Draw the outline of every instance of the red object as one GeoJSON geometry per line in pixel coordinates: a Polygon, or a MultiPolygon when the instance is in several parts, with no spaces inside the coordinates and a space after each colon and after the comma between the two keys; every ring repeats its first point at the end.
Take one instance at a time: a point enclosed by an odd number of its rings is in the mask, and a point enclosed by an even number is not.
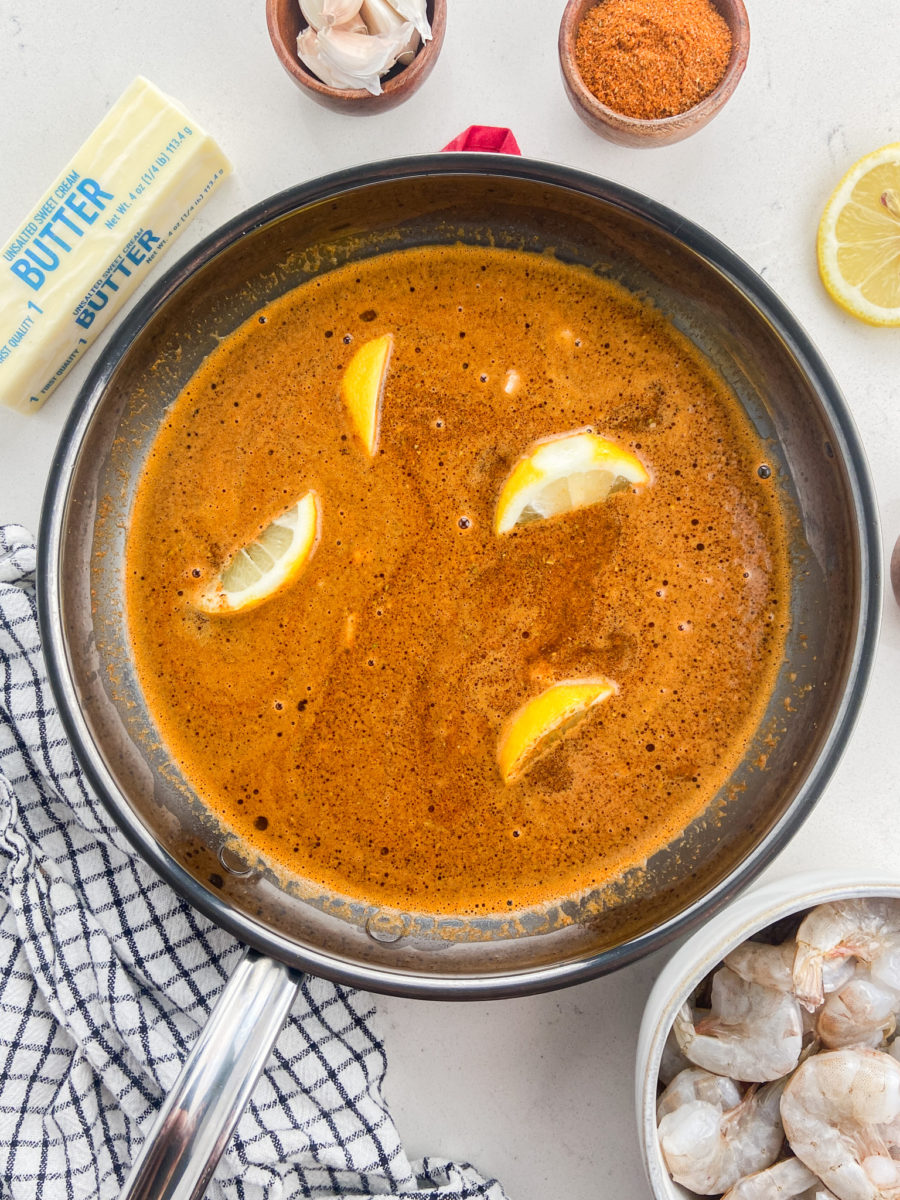
{"type": "Polygon", "coordinates": [[[508,128],[477,125],[472,125],[455,138],[442,149],[446,151],[475,151],[521,155],[521,151],[513,134],[508,128]]]}

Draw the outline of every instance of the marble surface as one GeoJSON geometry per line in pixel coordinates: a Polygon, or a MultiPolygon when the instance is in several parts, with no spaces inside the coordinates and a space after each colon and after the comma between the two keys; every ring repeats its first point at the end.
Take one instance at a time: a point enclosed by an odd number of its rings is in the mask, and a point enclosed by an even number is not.
{"type": "MultiPolygon", "coordinates": [[[[840,176],[861,154],[900,138],[900,75],[895,68],[900,13],[895,0],[852,5],[829,0],[748,0],[752,39],[748,69],[731,102],[709,127],[677,146],[633,151],[606,143],[581,124],[566,100],[559,76],[555,44],[563,0],[451,0],[445,47],[431,77],[405,105],[365,119],[325,112],[298,92],[280,68],[269,43],[261,0],[130,5],[113,0],[78,6],[0,0],[0,101],[4,130],[0,176],[0,230],[9,233],[137,72],[145,75],[182,104],[217,137],[235,164],[235,174],[185,234],[167,262],[241,209],[291,184],[365,161],[437,149],[472,122],[511,126],[527,156],[564,163],[625,184],[672,206],[719,237],[761,272],[810,332],[844,391],[866,447],[878,497],[887,554],[900,530],[900,331],[871,329],[842,314],[825,295],[815,270],[814,235],[822,205],[840,176]]],[[[389,1054],[388,1094],[410,1151],[463,1156],[502,1180],[512,1200],[593,1200],[597,1196],[646,1196],[633,1113],[633,1054],[643,1003],[666,951],[613,975],[558,993],[523,1000],[457,1005],[387,999],[381,1005],[389,1054]]],[[[855,733],[832,782],[803,829],[766,872],[772,878],[814,865],[900,870],[896,833],[900,771],[896,698],[900,669],[900,614],[886,585],[884,617],[875,669],[855,733]]],[[[37,527],[44,484],[60,428],[99,345],[39,412],[25,417],[0,408],[0,519],[37,527]]]]}

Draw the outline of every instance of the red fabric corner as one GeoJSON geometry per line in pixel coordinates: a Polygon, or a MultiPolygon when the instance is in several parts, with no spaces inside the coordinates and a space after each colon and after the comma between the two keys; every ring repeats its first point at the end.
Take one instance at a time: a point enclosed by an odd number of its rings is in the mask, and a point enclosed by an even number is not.
{"type": "Polygon", "coordinates": [[[443,151],[475,151],[521,155],[521,151],[513,134],[508,128],[477,125],[472,125],[455,138],[443,148],[443,151]]]}

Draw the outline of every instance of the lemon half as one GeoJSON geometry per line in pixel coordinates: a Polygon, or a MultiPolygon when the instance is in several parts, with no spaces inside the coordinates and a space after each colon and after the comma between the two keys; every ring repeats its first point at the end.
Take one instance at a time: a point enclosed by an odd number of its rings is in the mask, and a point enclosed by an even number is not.
{"type": "Polygon", "coordinates": [[[563,681],[552,685],[526,703],[511,716],[502,729],[497,748],[497,759],[502,778],[506,784],[514,782],[528,770],[536,760],[570,730],[580,723],[593,707],[619,691],[617,684],[605,676],[591,679],[563,681]]]}
{"type": "Polygon", "coordinates": [[[197,599],[196,604],[204,612],[221,615],[246,611],[269,599],[296,579],[311,558],[317,545],[321,516],[318,495],[311,490],[264,529],[255,540],[244,546],[235,554],[216,579],[197,599]]]}
{"type": "Polygon", "coordinates": [[[341,385],[341,396],[355,431],[361,440],[369,456],[374,456],[377,449],[382,401],[387,370],[393,345],[393,335],[388,333],[365,343],[355,352],[345,370],[341,385]]]}
{"type": "Polygon", "coordinates": [[[843,178],[827,203],[818,229],[817,252],[820,275],[829,294],[842,308],[863,321],[876,325],[900,325],[900,142],[883,147],[860,159],[843,178]]]}
{"type": "Polygon", "coordinates": [[[544,519],[602,502],[613,492],[629,486],[640,486],[649,483],[649,474],[636,456],[624,448],[593,432],[582,430],[538,442],[515,465],[501,491],[495,514],[495,530],[499,535],[531,520],[544,519]]]}

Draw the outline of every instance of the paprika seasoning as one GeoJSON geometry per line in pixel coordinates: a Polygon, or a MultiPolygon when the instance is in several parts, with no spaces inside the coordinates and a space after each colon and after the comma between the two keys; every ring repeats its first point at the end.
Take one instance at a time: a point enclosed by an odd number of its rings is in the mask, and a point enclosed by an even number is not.
{"type": "Polygon", "coordinates": [[[585,85],[602,104],[627,117],[650,120],[684,113],[713,92],[725,73],[731,53],[732,39],[728,24],[709,0],[603,0],[585,14],[577,32],[575,54],[577,68],[585,85]]]}

